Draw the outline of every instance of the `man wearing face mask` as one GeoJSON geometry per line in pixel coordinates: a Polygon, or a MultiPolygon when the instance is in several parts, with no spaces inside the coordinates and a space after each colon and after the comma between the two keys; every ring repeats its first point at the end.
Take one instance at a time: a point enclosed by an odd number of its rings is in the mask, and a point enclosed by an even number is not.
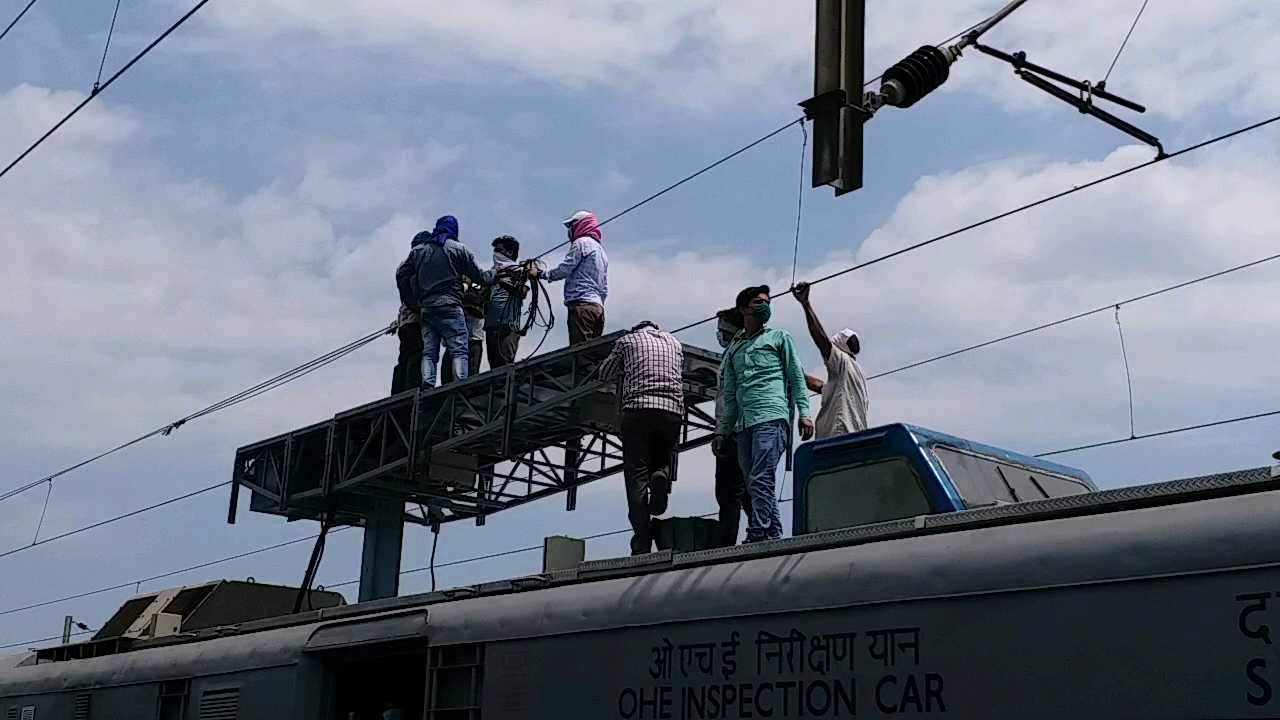
{"type": "Polygon", "coordinates": [[[721,366],[724,407],[718,422],[718,434],[736,434],[738,456],[751,505],[746,543],[781,538],[783,531],[776,493],[777,466],[785,451],[792,417],[798,413],[801,438],[807,440],[813,436],[814,424],[810,416],[805,377],[792,336],[784,330],[766,327],[772,315],[768,286],[753,286],[739,292],[735,308],[743,314],[744,327],[726,352],[721,366]]]}
{"type": "Polygon", "coordinates": [[[564,280],[564,302],[567,308],[567,325],[570,345],[576,345],[601,336],[604,330],[605,320],[604,304],[608,294],[608,257],[603,247],[600,223],[592,212],[582,210],[563,221],[569,240],[569,250],[559,265],[544,272],[535,265],[530,267],[529,278],[543,277],[549,282],[564,280]]]}
{"type": "MultiPolygon", "coordinates": [[[[520,340],[520,317],[526,286],[523,277],[508,274],[500,277],[492,288],[486,305],[484,325],[490,369],[496,369],[514,363],[520,340]]],[[[493,240],[493,270],[499,274],[516,268],[519,254],[519,242],[513,236],[503,235],[493,240]]]]}
{"type": "Polygon", "coordinates": [[[802,282],[793,287],[793,293],[804,310],[810,336],[822,355],[827,369],[826,381],[814,377],[806,376],[808,387],[822,396],[822,403],[815,422],[815,439],[823,439],[865,430],[867,426],[868,398],[865,376],[856,358],[860,350],[860,341],[856,333],[846,328],[833,335],[828,335],[810,302],[810,285],[802,282]]]}
{"type": "MultiPolygon", "coordinates": [[[[718,523],[719,531],[718,546],[727,547],[736,545],[742,512],[750,515],[750,503],[747,496],[735,438],[732,434],[716,435],[712,447],[715,458],[715,495],[719,511],[718,523]]],[[[724,352],[722,358],[726,357],[734,339],[742,329],[743,322],[742,315],[735,307],[718,312],[717,341],[724,352]]],[[[716,417],[718,421],[723,415],[725,395],[722,390],[716,397],[716,417]]],[[[724,384],[721,375],[720,387],[724,384]]]]}

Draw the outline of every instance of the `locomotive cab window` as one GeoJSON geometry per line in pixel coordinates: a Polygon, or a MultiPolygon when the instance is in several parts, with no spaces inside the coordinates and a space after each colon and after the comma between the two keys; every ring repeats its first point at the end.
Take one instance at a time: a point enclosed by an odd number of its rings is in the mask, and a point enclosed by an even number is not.
{"type": "Polygon", "coordinates": [[[829,530],[900,519],[930,513],[930,506],[921,482],[910,465],[900,457],[871,463],[841,467],[816,473],[808,481],[806,507],[810,532],[829,530]]]}

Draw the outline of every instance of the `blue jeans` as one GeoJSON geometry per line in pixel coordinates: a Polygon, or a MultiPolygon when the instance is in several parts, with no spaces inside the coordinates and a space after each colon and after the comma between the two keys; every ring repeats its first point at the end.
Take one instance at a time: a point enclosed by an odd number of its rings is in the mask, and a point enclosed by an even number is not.
{"type": "Polygon", "coordinates": [[[748,525],[745,542],[779,539],[784,535],[776,492],[776,470],[784,452],[788,427],[787,421],[778,420],[756,424],[737,434],[738,458],[745,481],[747,497],[749,502],[748,525]]]}
{"type": "Polygon", "coordinates": [[[425,307],[421,309],[421,322],[423,343],[422,386],[427,389],[436,385],[437,368],[440,358],[440,347],[442,342],[449,354],[454,378],[462,380],[469,376],[469,332],[463,308],[459,305],[443,305],[445,306],[425,307]]]}

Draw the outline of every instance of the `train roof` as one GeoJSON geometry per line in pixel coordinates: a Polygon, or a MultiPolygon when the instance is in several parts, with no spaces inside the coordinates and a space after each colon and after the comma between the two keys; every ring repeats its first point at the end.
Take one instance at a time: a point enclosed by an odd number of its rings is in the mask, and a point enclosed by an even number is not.
{"type": "Polygon", "coordinates": [[[1005,593],[1084,583],[1131,581],[1136,578],[1221,571],[1225,567],[1275,566],[1280,549],[1273,522],[1280,509],[1280,480],[1265,467],[1166,483],[895,521],[757,544],[690,553],[662,553],[581,563],[576,569],[291,615],[141,643],[128,653],[78,660],[33,664],[33,654],[10,656],[0,668],[0,695],[160,681],[296,662],[303,656],[398,638],[428,638],[432,644],[483,642],[746,615],[779,613],[998,592],[1005,593]]]}

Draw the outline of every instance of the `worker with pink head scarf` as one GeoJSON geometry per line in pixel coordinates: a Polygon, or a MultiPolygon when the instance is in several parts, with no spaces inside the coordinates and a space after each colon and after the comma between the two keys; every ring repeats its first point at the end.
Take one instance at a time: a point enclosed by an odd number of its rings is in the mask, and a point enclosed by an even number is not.
{"type": "Polygon", "coordinates": [[[582,210],[563,221],[568,233],[569,249],[560,264],[543,272],[535,266],[530,269],[530,277],[536,278],[540,275],[550,282],[564,281],[564,300],[568,316],[567,322],[570,344],[575,345],[600,336],[604,333],[605,316],[604,305],[608,292],[608,258],[603,246],[599,221],[593,213],[582,210]]]}

